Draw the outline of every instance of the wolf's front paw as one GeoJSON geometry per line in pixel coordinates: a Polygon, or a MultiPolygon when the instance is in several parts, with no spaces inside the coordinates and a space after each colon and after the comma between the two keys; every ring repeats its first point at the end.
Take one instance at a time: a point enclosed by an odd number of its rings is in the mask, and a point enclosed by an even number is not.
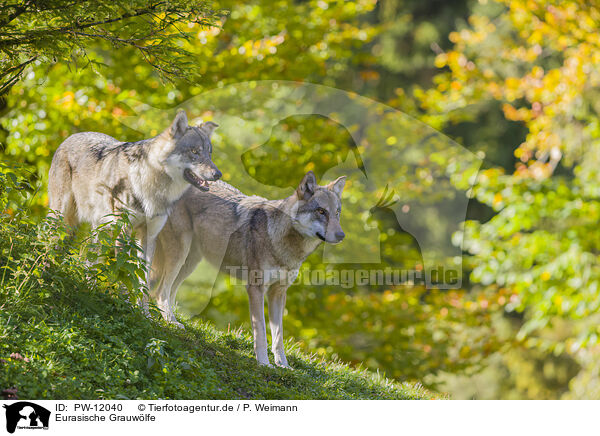
{"type": "Polygon", "coordinates": [[[283,364],[276,363],[276,367],[277,365],[278,367],[288,369],[293,371],[295,369],[288,365],[287,363],[283,364]]]}
{"type": "Polygon", "coordinates": [[[291,369],[287,361],[287,359],[283,351],[274,350],[275,361],[275,365],[279,367],[287,368],[291,369]]]}
{"type": "Polygon", "coordinates": [[[163,317],[167,323],[171,326],[172,326],[185,330],[185,328],[183,324],[179,322],[173,312],[167,309],[161,308],[160,308],[163,315],[163,317]]]}
{"type": "Polygon", "coordinates": [[[172,326],[176,327],[180,329],[185,330],[185,326],[181,323],[174,319],[175,320],[170,320],[169,323],[172,326]]]}

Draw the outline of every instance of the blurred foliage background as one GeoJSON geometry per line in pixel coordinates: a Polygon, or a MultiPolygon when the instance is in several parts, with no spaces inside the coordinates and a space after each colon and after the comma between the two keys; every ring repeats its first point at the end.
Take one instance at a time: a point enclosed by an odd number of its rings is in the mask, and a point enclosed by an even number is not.
{"type": "MultiPolygon", "coordinates": [[[[128,128],[121,120],[137,114],[128,102],[137,101],[166,111],[205,91],[244,81],[275,79],[318,83],[346,90],[377,100],[435,128],[484,160],[472,189],[463,234],[463,287],[455,290],[428,290],[420,286],[379,287],[294,286],[289,289],[285,318],[285,330],[311,351],[366,366],[401,380],[418,380],[455,398],[600,398],[599,290],[600,210],[598,84],[600,80],[600,10],[594,2],[574,0],[410,0],[197,2],[171,2],[173,9],[133,16],[152,3],[132,0],[119,5],[98,0],[72,9],[72,2],[56,2],[58,12],[0,8],[0,48],[4,78],[16,77],[2,94],[0,139],[3,160],[22,163],[35,168],[39,190],[31,209],[34,217],[46,214],[45,182],[53,152],[67,136],[78,131],[100,131],[124,140],[138,140],[159,132],[128,128]],[[93,26],[95,33],[80,40],[67,32],[89,19],[94,9],[106,22],[93,26]],[[15,49],[15,33],[26,39],[15,49]],[[143,47],[159,43],[147,56],[143,47]],[[118,26],[108,20],[121,16],[118,26]],[[147,25],[155,19],[163,26],[147,25]]],[[[242,156],[247,173],[278,187],[294,187],[303,172],[312,168],[320,177],[355,146],[341,126],[319,116],[294,116],[279,123],[262,153],[242,156]]],[[[244,289],[220,278],[207,306],[199,289],[208,285],[202,266],[180,290],[180,311],[212,320],[223,329],[248,324],[247,298],[244,289]]],[[[383,263],[419,268],[422,260],[418,245],[386,208],[367,203],[369,222],[380,231],[383,263]]],[[[344,200],[361,203],[365,194],[356,185],[346,190],[344,200]]],[[[419,197],[422,180],[413,180],[399,195],[419,197]]],[[[322,252],[308,258],[305,267],[320,267],[322,252]]],[[[224,165],[219,154],[216,140],[214,161],[224,165]]],[[[227,142],[227,131],[220,130],[218,141],[227,142]]],[[[197,112],[192,117],[211,117],[210,113],[197,112]]]]}

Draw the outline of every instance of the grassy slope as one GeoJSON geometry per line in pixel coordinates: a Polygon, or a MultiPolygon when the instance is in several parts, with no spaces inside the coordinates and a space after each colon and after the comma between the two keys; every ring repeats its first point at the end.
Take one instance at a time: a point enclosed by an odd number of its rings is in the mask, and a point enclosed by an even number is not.
{"type": "Polygon", "coordinates": [[[105,293],[70,290],[46,290],[42,287],[17,294],[0,288],[0,389],[17,386],[19,398],[34,399],[156,398],[171,399],[407,399],[431,398],[432,394],[418,386],[394,383],[376,374],[352,369],[342,363],[321,361],[298,352],[288,343],[290,365],[296,370],[260,367],[253,358],[251,338],[244,332],[221,332],[206,324],[186,324],[186,331],[181,331],[147,319],[128,303],[105,293]],[[19,353],[21,357],[8,357],[13,353],[19,353]]]}

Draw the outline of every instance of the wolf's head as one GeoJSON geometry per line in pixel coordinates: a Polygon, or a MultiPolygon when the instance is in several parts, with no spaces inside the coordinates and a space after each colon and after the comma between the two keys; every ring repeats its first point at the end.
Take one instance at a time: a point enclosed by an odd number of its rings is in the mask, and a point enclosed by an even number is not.
{"type": "Polygon", "coordinates": [[[347,178],[343,176],[325,186],[318,185],[314,173],[310,170],[305,176],[296,190],[295,194],[297,201],[293,208],[292,219],[294,228],[305,237],[318,238],[323,241],[335,244],[341,242],[345,236],[340,224],[341,206],[341,195],[347,178]]]}
{"type": "Polygon", "coordinates": [[[209,190],[207,181],[218,180],[222,174],[211,160],[212,150],[211,136],[218,125],[211,121],[203,123],[198,126],[189,126],[185,111],[179,111],[171,125],[160,136],[165,142],[162,147],[160,159],[168,174],[175,180],[183,179],[200,190],[209,190]]]}

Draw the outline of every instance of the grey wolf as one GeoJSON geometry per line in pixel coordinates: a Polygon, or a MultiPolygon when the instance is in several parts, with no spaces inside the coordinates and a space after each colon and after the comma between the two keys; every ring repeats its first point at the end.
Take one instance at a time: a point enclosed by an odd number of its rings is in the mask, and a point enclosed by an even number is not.
{"type": "Polygon", "coordinates": [[[256,359],[260,364],[269,365],[264,309],[264,296],[268,298],[272,346],[276,365],[289,367],[284,351],[282,321],[288,287],[296,278],[303,261],[323,242],[338,244],[345,236],[340,224],[341,196],[345,183],[345,175],[325,186],[318,185],[313,171],[306,174],[293,194],[286,199],[270,200],[256,196],[247,196],[223,181],[211,183],[209,192],[194,190],[187,191],[175,205],[173,211],[158,238],[157,249],[152,270],[153,287],[152,292],[166,320],[180,325],[172,312],[178,287],[204,257],[223,271],[233,275],[243,270],[247,271],[247,285],[256,359]]]}
{"type": "Polygon", "coordinates": [[[56,150],[50,167],[48,187],[50,214],[60,213],[68,225],[74,226],[86,221],[94,227],[110,221],[125,209],[133,215],[132,224],[141,244],[144,259],[150,266],[156,243],[156,238],[165,223],[173,205],[191,185],[202,191],[208,190],[208,181],[217,180],[222,175],[211,159],[212,149],[211,136],[218,124],[207,122],[197,126],[189,126],[186,113],[181,110],[167,129],[156,137],[135,142],[122,142],[102,133],[92,132],[77,133],[67,138],[56,150]]]}

